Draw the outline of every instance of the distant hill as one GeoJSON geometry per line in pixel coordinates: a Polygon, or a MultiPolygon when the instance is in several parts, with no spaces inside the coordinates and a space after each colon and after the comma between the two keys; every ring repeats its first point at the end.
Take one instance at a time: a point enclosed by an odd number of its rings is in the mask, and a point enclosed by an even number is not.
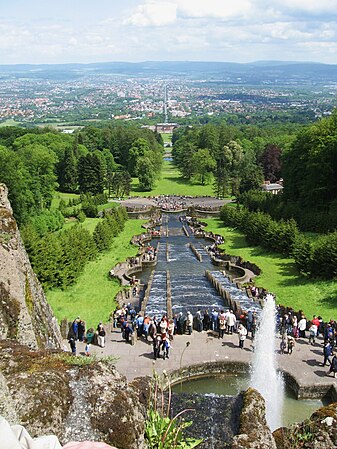
{"type": "Polygon", "coordinates": [[[121,76],[138,77],[157,77],[176,76],[193,79],[200,79],[221,81],[229,83],[250,84],[316,84],[337,83],[337,65],[308,62],[259,61],[247,63],[184,61],[146,61],[138,63],[120,62],[114,62],[83,64],[75,64],[0,65],[0,77],[28,78],[41,79],[72,79],[87,76],[113,74],[121,76]]]}

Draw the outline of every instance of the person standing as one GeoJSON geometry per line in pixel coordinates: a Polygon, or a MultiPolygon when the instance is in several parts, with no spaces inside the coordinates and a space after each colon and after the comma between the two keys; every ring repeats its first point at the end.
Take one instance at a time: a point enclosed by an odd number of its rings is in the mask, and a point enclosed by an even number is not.
{"type": "Polygon", "coordinates": [[[300,321],[298,322],[299,336],[300,338],[304,338],[306,337],[305,333],[307,324],[307,321],[304,315],[302,315],[300,321]]]}
{"type": "Polygon", "coordinates": [[[287,342],[288,354],[292,354],[295,344],[295,338],[290,335],[288,335],[287,338],[287,342]]]}
{"type": "Polygon", "coordinates": [[[243,324],[239,324],[238,328],[239,338],[239,346],[242,350],[244,346],[244,342],[246,338],[247,334],[247,330],[243,324]]]}
{"type": "Polygon", "coordinates": [[[226,326],[226,318],[224,310],[223,309],[220,313],[219,318],[219,338],[223,338],[226,326]]]}
{"type": "Polygon", "coordinates": [[[197,326],[197,330],[198,332],[202,332],[203,328],[203,317],[201,313],[201,311],[199,308],[196,315],[197,326]]]}
{"type": "Polygon", "coordinates": [[[331,359],[333,352],[333,348],[329,340],[328,339],[324,341],[324,342],[323,352],[324,358],[322,366],[326,366],[326,364],[328,361],[331,366],[331,359]]]}
{"type": "Polygon", "coordinates": [[[78,339],[81,343],[82,342],[84,341],[85,329],[85,322],[82,320],[81,319],[78,323],[78,339]]]}
{"type": "Polygon", "coordinates": [[[193,326],[193,316],[191,312],[189,310],[187,313],[186,326],[188,334],[190,335],[192,334],[193,326]]]}
{"type": "Polygon", "coordinates": [[[334,354],[331,361],[331,365],[329,370],[327,374],[328,376],[332,371],[335,378],[337,377],[337,356],[335,355],[334,354]]]}
{"type": "Polygon", "coordinates": [[[169,358],[169,352],[170,346],[171,348],[170,342],[166,335],[163,335],[162,338],[162,342],[163,358],[165,361],[165,358],[169,358]]]}
{"type": "Polygon", "coordinates": [[[205,310],[203,320],[203,328],[206,332],[207,331],[210,329],[210,323],[211,319],[209,315],[208,310],[205,310]]]}
{"type": "Polygon", "coordinates": [[[310,326],[309,329],[309,344],[314,345],[315,343],[315,339],[317,335],[317,325],[312,321],[310,326]]]}
{"type": "Polygon", "coordinates": [[[174,321],[173,319],[170,319],[168,323],[167,331],[168,335],[170,341],[173,341],[175,328],[174,321]]]}
{"type": "Polygon", "coordinates": [[[212,310],[211,321],[211,327],[213,331],[217,331],[218,329],[218,312],[214,309],[212,310]]]}
{"type": "Polygon", "coordinates": [[[177,318],[177,332],[179,335],[183,335],[184,333],[184,328],[185,318],[182,312],[179,312],[179,314],[177,318]]]}
{"type": "Polygon", "coordinates": [[[233,334],[234,327],[236,323],[236,318],[232,310],[231,309],[227,316],[227,322],[228,330],[228,334],[233,334]]]}
{"type": "Polygon", "coordinates": [[[105,346],[105,337],[106,333],[103,325],[101,321],[97,327],[97,336],[98,346],[102,347],[103,349],[105,346]]]}
{"type": "Polygon", "coordinates": [[[253,312],[253,316],[251,326],[251,338],[254,339],[255,337],[256,330],[257,326],[258,319],[257,314],[256,312],[253,312]]]}
{"type": "Polygon", "coordinates": [[[80,321],[80,317],[77,317],[73,322],[71,326],[72,330],[72,336],[74,337],[75,341],[78,340],[78,326],[80,321]]]}
{"type": "Polygon", "coordinates": [[[69,340],[67,341],[69,342],[72,354],[72,355],[76,356],[76,341],[74,337],[75,336],[70,336],[69,340]]]}
{"type": "Polygon", "coordinates": [[[126,343],[129,343],[130,341],[130,335],[132,335],[133,334],[133,330],[131,326],[130,326],[128,322],[126,322],[124,332],[126,343]]]}
{"type": "Polygon", "coordinates": [[[161,334],[157,334],[153,342],[154,359],[156,360],[156,359],[160,357],[160,350],[162,343],[162,338],[161,334]]]}

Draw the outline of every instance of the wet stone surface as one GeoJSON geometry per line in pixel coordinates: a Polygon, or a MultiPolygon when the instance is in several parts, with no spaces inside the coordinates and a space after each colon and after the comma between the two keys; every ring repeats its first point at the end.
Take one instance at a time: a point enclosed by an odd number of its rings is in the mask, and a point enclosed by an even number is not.
{"type": "Polygon", "coordinates": [[[183,414],[185,421],[191,420],[194,423],[184,431],[186,435],[196,438],[203,438],[204,440],[198,448],[203,449],[230,449],[233,438],[239,431],[239,417],[242,407],[243,400],[240,395],[234,397],[211,394],[203,394],[173,393],[172,398],[172,417],[184,409],[194,409],[195,411],[183,414]]]}

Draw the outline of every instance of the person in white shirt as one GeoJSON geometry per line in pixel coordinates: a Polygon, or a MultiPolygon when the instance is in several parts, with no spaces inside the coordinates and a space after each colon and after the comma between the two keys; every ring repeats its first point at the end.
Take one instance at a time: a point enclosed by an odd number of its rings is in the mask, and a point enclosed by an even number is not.
{"type": "Polygon", "coordinates": [[[300,321],[298,322],[299,336],[300,338],[304,338],[306,337],[305,333],[307,324],[307,321],[304,315],[302,315],[300,321]]]}
{"type": "Polygon", "coordinates": [[[239,324],[238,328],[239,338],[239,346],[242,350],[243,349],[245,338],[246,340],[247,333],[247,329],[242,325],[244,324],[239,324]]]}
{"type": "Polygon", "coordinates": [[[228,333],[233,334],[234,327],[236,323],[236,318],[232,310],[231,309],[227,317],[227,319],[228,333]]]}

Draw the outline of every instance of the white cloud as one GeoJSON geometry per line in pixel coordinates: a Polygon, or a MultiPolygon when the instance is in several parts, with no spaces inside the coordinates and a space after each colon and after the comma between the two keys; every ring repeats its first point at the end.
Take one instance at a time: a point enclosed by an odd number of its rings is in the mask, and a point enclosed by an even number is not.
{"type": "Polygon", "coordinates": [[[246,16],[251,11],[252,7],[250,0],[234,0],[236,1],[228,0],[177,0],[178,8],[178,15],[187,18],[209,18],[228,19],[246,16]]]}
{"type": "Polygon", "coordinates": [[[177,6],[174,2],[150,0],[145,3],[141,5],[139,5],[136,9],[124,22],[125,25],[131,25],[143,27],[154,26],[158,27],[166,25],[173,23],[176,19],[177,6]]]}
{"type": "Polygon", "coordinates": [[[149,60],[160,59],[252,61],[258,59],[309,59],[336,63],[337,19],[337,0],[123,0],[118,8],[108,7],[108,3],[117,5],[117,1],[105,0],[107,7],[98,14],[95,3],[91,9],[88,0],[80,0],[87,3],[88,9],[75,17],[72,12],[62,8],[62,17],[27,17],[23,13],[20,18],[8,15],[0,21],[0,58],[1,62],[58,62],[112,60],[149,60]]]}
{"type": "Polygon", "coordinates": [[[306,12],[312,14],[327,14],[331,13],[336,14],[337,12],[337,0],[283,0],[279,2],[283,9],[285,8],[290,11],[297,11],[306,12]]]}

